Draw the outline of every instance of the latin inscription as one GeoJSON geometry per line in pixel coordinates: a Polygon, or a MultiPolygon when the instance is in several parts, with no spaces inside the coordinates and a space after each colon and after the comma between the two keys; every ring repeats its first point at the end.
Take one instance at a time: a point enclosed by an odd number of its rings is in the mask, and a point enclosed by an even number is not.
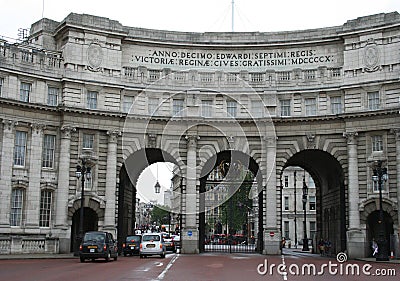
{"type": "Polygon", "coordinates": [[[337,64],[335,53],[330,54],[322,50],[311,49],[299,49],[263,51],[193,51],[183,50],[161,49],[151,49],[144,53],[138,52],[132,56],[131,61],[133,65],[138,66],[140,65],[145,66],[177,68],[206,68],[215,69],[222,68],[226,69],[231,68],[239,70],[256,69],[271,69],[295,67],[329,65],[337,64]]]}

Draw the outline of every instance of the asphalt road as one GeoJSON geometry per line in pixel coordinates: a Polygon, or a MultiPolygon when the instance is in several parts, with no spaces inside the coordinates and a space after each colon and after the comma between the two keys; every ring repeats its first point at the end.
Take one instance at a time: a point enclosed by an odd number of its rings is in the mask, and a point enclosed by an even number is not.
{"type": "Polygon", "coordinates": [[[186,255],[167,254],[167,258],[153,257],[141,259],[137,256],[131,257],[120,256],[117,261],[104,262],[104,260],[90,261],[81,264],[77,258],[63,259],[26,259],[0,260],[0,280],[15,281],[77,281],[82,280],[89,281],[93,280],[100,281],[105,280],[109,281],[148,280],[171,280],[176,281],[197,280],[201,281],[208,280],[246,281],[259,280],[375,280],[399,280],[400,272],[400,264],[372,263],[357,261],[349,261],[342,263],[337,262],[335,258],[325,258],[303,255],[267,256],[252,254],[234,254],[230,255],[216,254],[186,255]],[[360,271],[357,275],[357,267],[360,271]]]}

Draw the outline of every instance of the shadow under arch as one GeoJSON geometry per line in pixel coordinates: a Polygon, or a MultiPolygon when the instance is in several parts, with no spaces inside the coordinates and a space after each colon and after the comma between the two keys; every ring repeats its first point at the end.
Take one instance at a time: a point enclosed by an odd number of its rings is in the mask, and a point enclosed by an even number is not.
{"type": "MultiPolygon", "coordinates": [[[[340,162],[333,156],[326,151],[315,149],[306,149],[295,154],[290,158],[286,162],[282,169],[280,176],[282,179],[283,170],[290,166],[298,166],[307,171],[311,176],[315,182],[317,207],[316,207],[317,235],[316,241],[320,238],[324,239],[328,239],[332,242],[334,251],[338,252],[346,250],[346,191],[344,183],[344,173],[340,162]]],[[[315,240],[313,242],[315,247],[315,240]]]]}
{"type": "MultiPolygon", "coordinates": [[[[205,252],[205,237],[206,239],[205,230],[206,224],[205,219],[206,209],[205,205],[206,195],[206,188],[208,177],[213,171],[217,167],[224,162],[234,163],[238,161],[242,164],[243,169],[246,169],[252,172],[257,183],[258,222],[257,227],[258,230],[256,242],[256,251],[261,253],[263,249],[263,244],[262,240],[263,232],[263,203],[264,191],[262,187],[263,180],[262,179],[262,175],[259,166],[253,157],[240,151],[234,150],[224,150],[214,155],[206,161],[201,171],[200,183],[200,187],[199,191],[200,195],[199,218],[199,252],[205,252]]],[[[231,171],[229,171],[223,181],[229,182],[230,181],[225,179],[228,178],[231,171]]]]}
{"type": "Polygon", "coordinates": [[[135,223],[136,199],[137,192],[136,185],[139,177],[143,170],[154,163],[161,162],[169,162],[179,166],[175,158],[169,153],[157,148],[144,148],[134,152],[127,157],[120,170],[119,175],[118,198],[118,214],[117,223],[118,235],[117,237],[119,246],[122,246],[123,239],[134,231],[135,223]]]}

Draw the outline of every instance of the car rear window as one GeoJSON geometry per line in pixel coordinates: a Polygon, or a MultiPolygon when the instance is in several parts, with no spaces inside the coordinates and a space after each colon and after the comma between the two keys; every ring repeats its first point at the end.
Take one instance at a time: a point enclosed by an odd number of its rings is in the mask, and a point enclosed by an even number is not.
{"type": "Polygon", "coordinates": [[[141,237],[139,236],[127,236],[126,241],[127,242],[137,242],[141,240],[141,237]]]}
{"type": "Polygon", "coordinates": [[[158,235],[145,235],[144,237],[143,235],[142,241],[160,241],[160,236],[158,235]]]}
{"type": "Polygon", "coordinates": [[[105,234],[103,233],[86,233],[84,237],[84,241],[91,241],[100,242],[104,242],[105,236],[105,234]]]}

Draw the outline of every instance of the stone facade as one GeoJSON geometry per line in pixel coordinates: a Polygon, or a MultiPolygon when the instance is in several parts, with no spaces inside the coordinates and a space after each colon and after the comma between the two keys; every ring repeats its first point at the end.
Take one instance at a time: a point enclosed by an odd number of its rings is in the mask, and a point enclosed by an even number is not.
{"type": "Polygon", "coordinates": [[[98,159],[84,190],[85,230],[102,229],[110,231],[120,239],[134,228],[135,186],[140,172],[150,164],[160,161],[174,162],[179,168],[180,179],[174,180],[176,192],[172,202],[179,202],[178,212],[182,214],[182,253],[200,252],[202,242],[199,234],[202,179],[209,171],[210,159],[236,155],[249,157],[249,168],[256,176],[262,220],[259,227],[260,249],[266,254],[278,254],[281,235],[281,182],[284,168],[297,165],[307,170],[315,181],[317,197],[317,232],[331,237],[338,251],[347,250],[351,257],[368,256],[369,241],[374,234],[371,216],[377,208],[377,189],[372,180],[371,161],[383,160],[390,176],[383,189],[383,207],[394,236],[399,234],[400,174],[399,104],[400,94],[400,15],[395,13],[368,16],[348,21],[341,26],[301,31],[265,33],[191,33],[150,30],[123,26],[117,21],[89,15],[70,14],[61,22],[43,19],[33,24],[27,40],[14,44],[0,40],[0,151],[0,253],[27,251],[26,241],[37,240],[37,251],[68,252],[72,250],[78,227],[82,188],[75,175],[76,166],[83,150],[90,149],[98,159]]]}

